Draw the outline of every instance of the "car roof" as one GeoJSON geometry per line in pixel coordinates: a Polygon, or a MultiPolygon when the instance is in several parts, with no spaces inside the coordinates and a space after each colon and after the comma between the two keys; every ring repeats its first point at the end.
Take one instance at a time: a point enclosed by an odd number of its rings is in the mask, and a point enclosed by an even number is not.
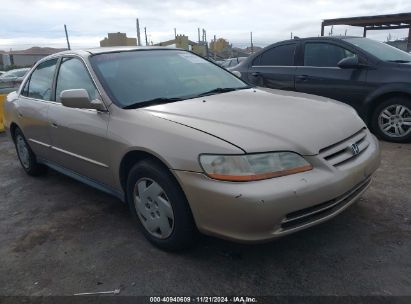
{"type": "Polygon", "coordinates": [[[141,50],[181,50],[177,48],[166,47],[156,46],[142,46],[124,47],[120,47],[116,46],[118,47],[106,47],[92,48],[85,50],[88,52],[92,54],[96,54],[112,52],[128,51],[141,50]]]}
{"type": "Polygon", "coordinates": [[[68,50],[53,54],[54,55],[71,55],[69,54],[83,55],[108,53],[117,52],[134,51],[143,50],[147,51],[148,50],[182,50],[178,48],[165,47],[155,46],[116,46],[114,47],[103,47],[91,48],[75,50],[68,50]]]}
{"type": "Polygon", "coordinates": [[[178,48],[167,47],[153,46],[116,46],[114,47],[104,47],[92,48],[73,50],[67,50],[55,53],[45,57],[37,61],[36,66],[41,63],[45,61],[67,55],[67,56],[72,55],[76,55],[85,58],[91,55],[107,53],[124,52],[131,51],[164,50],[170,50],[170,51],[174,50],[185,51],[185,50],[178,48]]]}
{"type": "MultiPolygon", "coordinates": [[[[358,38],[365,39],[364,37],[354,36],[318,36],[316,37],[307,37],[303,38],[295,37],[294,39],[290,39],[276,42],[277,43],[290,42],[294,42],[308,40],[343,40],[351,38],[358,38]]],[[[276,43],[271,44],[272,45],[276,43]]]]}

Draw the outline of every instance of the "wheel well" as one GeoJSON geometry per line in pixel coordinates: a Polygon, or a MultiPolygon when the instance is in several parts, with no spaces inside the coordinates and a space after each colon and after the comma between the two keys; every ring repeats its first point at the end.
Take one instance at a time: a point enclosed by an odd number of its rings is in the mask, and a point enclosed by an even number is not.
{"type": "Polygon", "coordinates": [[[368,107],[368,118],[370,122],[372,118],[377,105],[382,102],[390,98],[395,97],[401,97],[411,99],[411,94],[403,92],[389,92],[376,97],[376,98],[373,99],[368,107]]]}
{"type": "Polygon", "coordinates": [[[151,159],[155,160],[166,168],[169,168],[160,159],[152,154],[149,153],[144,151],[130,151],[125,155],[121,161],[120,166],[119,173],[121,185],[124,191],[126,188],[127,179],[129,172],[134,164],[140,161],[147,159],[151,159]]]}

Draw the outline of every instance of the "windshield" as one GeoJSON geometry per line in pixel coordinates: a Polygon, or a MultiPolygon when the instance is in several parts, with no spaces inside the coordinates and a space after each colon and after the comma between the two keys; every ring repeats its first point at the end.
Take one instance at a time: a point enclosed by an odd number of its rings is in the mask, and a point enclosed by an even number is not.
{"type": "Polygon", "coordinates": [[[411,62],[411,55],[399,49],[389,45],[385,43],[378,42],[370,39],[364,38],[349,38],[345,40],[356,46],[373,55],[379,59],[383,61],[404,62],[411,62]]]}
{"type": "Polygon", "coordinates": [[[100,81],[109,95],[118,106],[125,108],[133,105],[144,106],[144,102],[159,100],[165,102],[196,97],[208,92],[221,93],[223,89],[240,89],[248,87],[245,83],[230,73],[200,57],[188,52],[176,50],[146,50],[99,54],[91,57],[91,63],[100,81]]]}

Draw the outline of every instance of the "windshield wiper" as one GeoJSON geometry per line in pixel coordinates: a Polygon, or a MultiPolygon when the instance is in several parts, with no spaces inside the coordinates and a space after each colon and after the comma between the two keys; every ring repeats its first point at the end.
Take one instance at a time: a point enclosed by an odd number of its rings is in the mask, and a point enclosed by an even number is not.
{"type": "Polygon", "coordinates": [[[401,63],[408,63],[411,61],[405,60],[387,60],[388,62],[401,63]]]}
{"type": "Polygon", "coordinates": [[[149,106],[162,104],[174,102],[183,100],[184,98],[177,97],[171,98],[161,97],[157,97],[159,98],[156,98],[144,101],[134,103],[130,105],[123,107],[123,109],[134,109],[142,107],[146,107],[149,106]]]}
{"type": "Polygon", "coordinates": [[[235,88],[218,88],[195,95],[180,97],[167,98],[165,97],[160,97],[149,100],[133,103],[122,108],[125,109],[133,109],[155,105],[175,102],[184,100],[189,99],[216,94],[217,93],[222,93],[234,91],[239,90],[252,88],[252,86],[243,86],[245,87],[235,88]]]}
{"type": "Polygon", "coordinates": [[[197,97],[199,97],[211,95],[219,93],[224,93],[238,90],[243,89],[247,89],[252,87],[250,86],[244,86],[246,87],[236,88],[216,88],[212,90],[201,93],[196,96],[197,97]]]}

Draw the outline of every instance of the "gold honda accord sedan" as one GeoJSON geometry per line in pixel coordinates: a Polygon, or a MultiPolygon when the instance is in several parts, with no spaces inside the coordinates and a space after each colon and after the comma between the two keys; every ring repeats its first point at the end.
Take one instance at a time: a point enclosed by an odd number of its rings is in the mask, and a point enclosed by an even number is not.
{"type": "Polygon", "coordinates": [[[270,240],[318,224],[335,216],[356,201],[368,187],[380,160],[378,142],[352,108],[337,101],[305,94],[251,87],[226,70],[192,53],[183,50],[163,48],[123,48],[116,47],[61,52],[42,59],[29,72],[18,91],[8,95],[5,105],[5,122],[8,133],[13,140],[23,169],[31,176],[42,174],[49,167],[115,196],[129,205],[132,214],[147,239],[159,247],[168,250],[182,249],[192,244],[198,232],[242,242],[258,242],[270,240]]]}

